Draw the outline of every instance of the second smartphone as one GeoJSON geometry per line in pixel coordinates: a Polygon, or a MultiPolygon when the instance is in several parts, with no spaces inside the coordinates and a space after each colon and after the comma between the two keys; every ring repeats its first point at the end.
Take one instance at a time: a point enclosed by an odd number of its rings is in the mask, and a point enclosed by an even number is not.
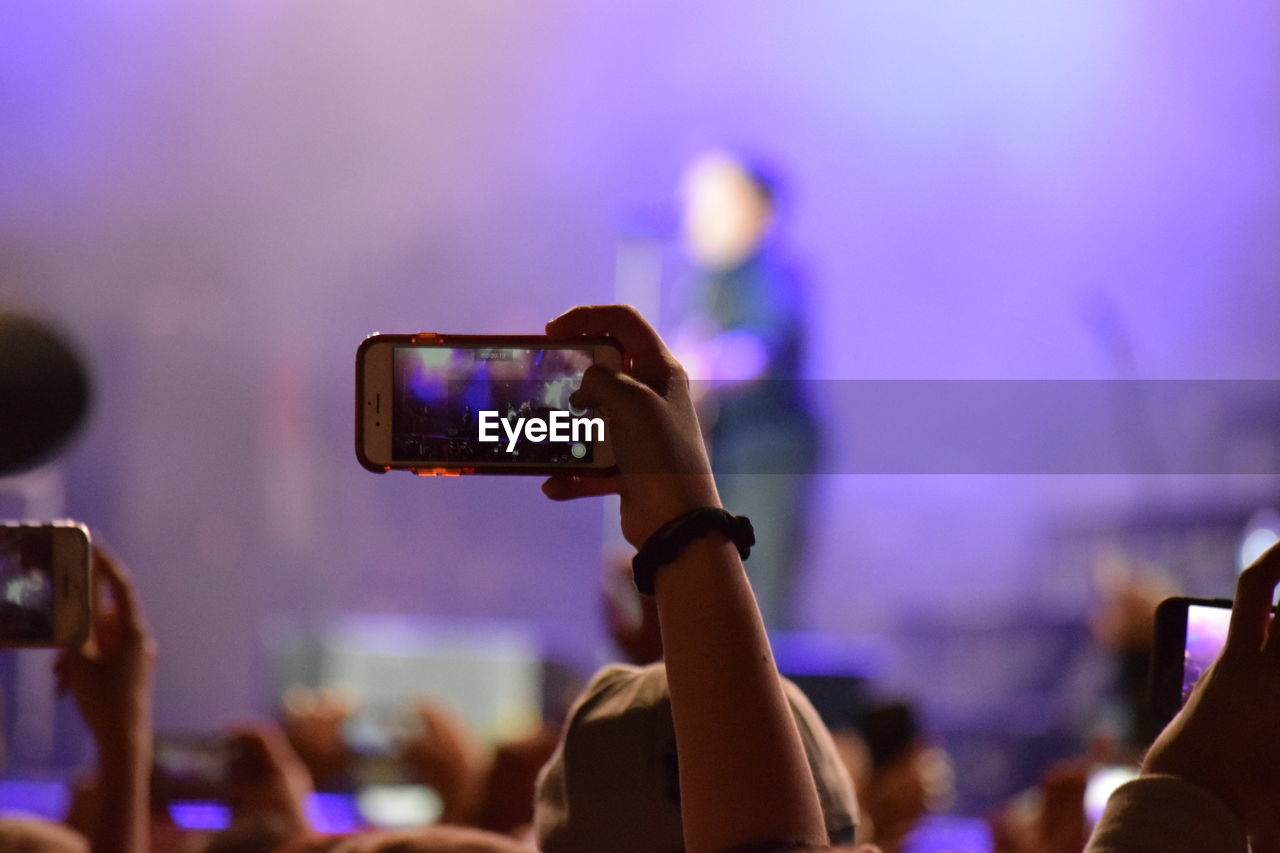
{"type": "Polygon", "coordinates": [[[1185,703],[1197,681],[1217,658],[1225,644],[1230,621],[1232,604],[1230,600],[1175,597],[1163,600],[1157,608],[1150,680],[1150,698],[1154,710],[1165,722],[1173,718],[1185,703]]]}
{"type": "Polygon", "coordinates": [[[81,645],[88,637],[91,617],[90,540],[88,529],[74,522],[57,522],[45,524],[0,523],[0,647],[71,647],[81,645]]]}
{"type": "Polygon", "coordinates": [[[543,336],[486,336],[425,334],[369,336],[359,347],[356,360],[356,452],[362,466],[379,473],[397,468],[423,474],[603,472],[614,468],[613,451],[604,419],[591,411],[574,409],[568,400],[589,367],[597,364],[616,371],[623,369],[623,351],[610,337],[556,342],[543,336]]]}

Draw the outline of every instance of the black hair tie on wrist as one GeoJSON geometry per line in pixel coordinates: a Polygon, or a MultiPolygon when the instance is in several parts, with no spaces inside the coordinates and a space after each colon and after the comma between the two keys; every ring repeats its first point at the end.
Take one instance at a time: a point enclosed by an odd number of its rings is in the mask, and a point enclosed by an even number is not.
{"type": "Polygon", "coordinates": [[[664,524],[648,538],[631,562],[636,589],[643,595],[654,596],[658,569],[675,560],[692,542],[711,532],[720,532],[734,543],[742,559],[746,560],[755,541],[754,529],[746,516],[734,516],[724,509],[715,507],[702,507],[691,510],[664,524]]]}

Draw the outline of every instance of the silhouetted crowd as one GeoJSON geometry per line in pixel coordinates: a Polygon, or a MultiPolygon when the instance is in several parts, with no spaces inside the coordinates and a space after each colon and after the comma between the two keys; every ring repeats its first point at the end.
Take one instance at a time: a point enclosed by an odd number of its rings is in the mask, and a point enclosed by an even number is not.
{"type": "MultiPolygon", "coordinates": [[[[610,617],[624,660],[596,672],[563,717],[490,749],[446,704],[424,699],[410,710],[416,726],[395,755],[401,773],[439,793],[442,814],[426,829],[328,834],[313,830],[305,803],[313,789],[342,790],[350,785],[359,757],[342,736],[353,702],[344,694],[298,690],[287,696],[277,722],[240,727],[229,734],[217,794],[231,810],[231,825],[213,832],[178,828],[166,810],[165,782],[154,773],[153,678],[157,649],[129,573],[119,558],[95,545],[92,570],[101,595],[88,645],[64,650],[55,663],[59,687],[73,698],[97,748],[96,773],[77,786],[63,824],[13,816],[0,821],[0,851],[368,851],[529,851],[759,853],[808,850],[897,851],[922,817],[948,799],[953,782],[946,757],[921,731],[909,707],[895,703],[863,710],[855,726],[832,733],[797,686],[780,675],[742,561],[751,548],[750,526],[722,509],[684,371],[649,324],[627,306],[575,307],[546,326],[554,340],[612,335],[631,357],[627,373],[591,367],[570,402],[606,415],[619,471],[607,478],[557,474],[542,489],[555,501],[619,492],[622,534],[646,560],[642,585],[653,584],[638,621],[610,617]]],[[[1084,792],[1090,757],[1049,767],[1033,799],[991,819],[1001,853],[1280,851],[1280,637],[1270,637],[1275,588],[1280,579],[1280,548],[1273,548],[1240,575],[1226,648],[1192,692],[1187,704],[1141,757],[1138,777],[1118,787],[1093,829],[1085,815],[1084,792]]]]}

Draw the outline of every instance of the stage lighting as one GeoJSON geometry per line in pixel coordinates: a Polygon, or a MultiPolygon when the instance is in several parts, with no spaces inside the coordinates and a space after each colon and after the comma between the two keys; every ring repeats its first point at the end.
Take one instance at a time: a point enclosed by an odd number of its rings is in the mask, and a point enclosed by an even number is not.
{"type": "Polygon", "coordinates": [[[1250,519],[1245,528],[1238,554],[1237,571],[1241,571],[1260,557],[1263,553],[1280,539],[1280,514],[1273,509],[1265,508],[1256,512],[1250,519]]]}

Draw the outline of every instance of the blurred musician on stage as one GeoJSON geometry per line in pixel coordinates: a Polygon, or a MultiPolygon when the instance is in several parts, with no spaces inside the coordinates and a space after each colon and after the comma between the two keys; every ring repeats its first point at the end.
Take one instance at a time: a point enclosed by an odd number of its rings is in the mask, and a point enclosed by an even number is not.
{"type": "Polygon", "coordinates": [[[692,379],[724,507],[752,518],[758,541],[746,566],[768,628],[791,628],[795,568],[802,557],[809,479],[818,455],[819,430],[806,400],[801,375],[806,314],[802,281],[779,246],[779,179],[762,165],[728,150],[710,150],[696,157],[687,168],[681,187],[683,245],[696,270],[672,348],[692,379]]]}

